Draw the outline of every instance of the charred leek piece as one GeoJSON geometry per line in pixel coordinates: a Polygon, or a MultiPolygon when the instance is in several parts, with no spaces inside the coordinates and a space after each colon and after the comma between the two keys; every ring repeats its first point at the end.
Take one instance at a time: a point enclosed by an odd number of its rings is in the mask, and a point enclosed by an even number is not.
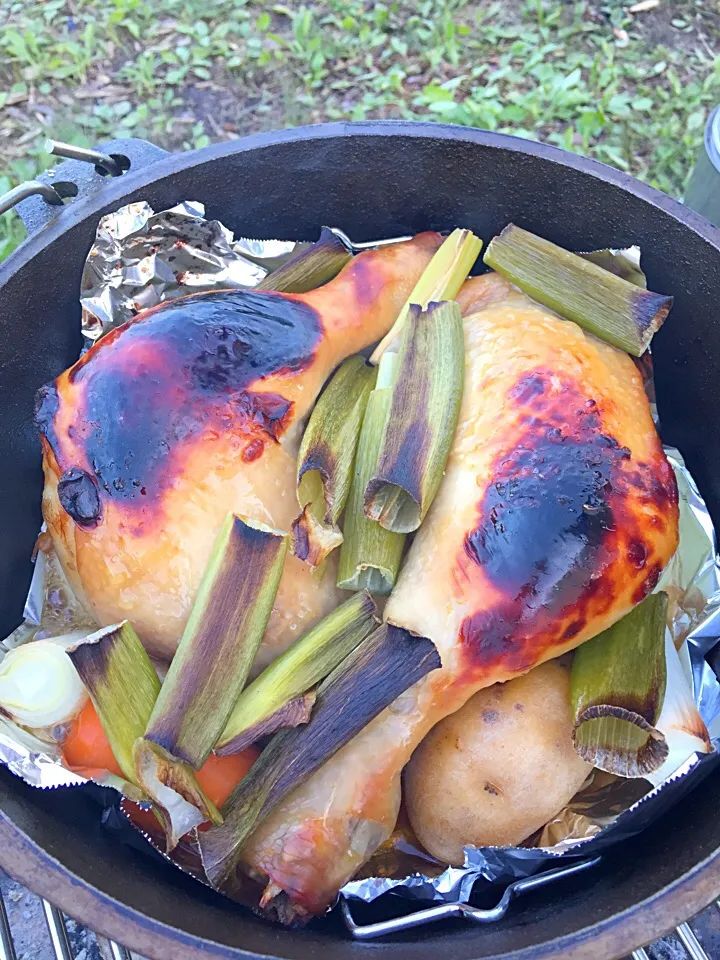
{"type": "Polygon", "coordinates": [[[440,667],[440,659],[432,642],[424,638],[413,636],[403,629],[383,624],[351,653],[321,684],[311,719],[307,725],[277,734],[232,795],[223,809],[224,823],[197,836],[207,877],[214,887],[219,888],[232,879],[243,845],[253,830],[284,797],[306,780],[323,764],[404,691],[432,670],[440,667]]]}
{"type": "Polygon", "coordinates": [[[344,539],[341,529],[334,523],[327,525],[323,518],[318,518],[314,513],[312,503],[307,503],[300,514],[292,523],[291,527],[293,550],[295,556],[315,569],[331,553],[341,545],[344,539]]]}
{"type": "Polygon", "coordinates": [[[82,710],[88,699],[87,691],[62,642],[63,638],[43,639],[26,643],[8,652],[0,663],[0,710],[11,717],[17,724],[35,729],[55,726],[71,720],[82,710]]]}
{"type": "Polygon", "coordinates": [[[316,691],[312,690],[288,700],[273,713],[265,717],[241,732],[226,745],[217,747],[215,751],[219,756],[226,756],[238,753],[254,743],[280,730],[292,728],[307,723],[311,717],[316,698],[316,691]]]}
{"type": "Polygon", "coordinates": [[[341,364],[317,402],[304,433],[298,457],[297,486],[298,502],[304,511],[293,525],[294,554],[314,566],[318,565],[332,549],[340,545],[343,538],[337,523],[347,500],[360,430],[368,399],[375,382],[376,371],[367,365],[362,357],[354,355],[341,364]]]}
{"type": "Polygon", "coordinates": [[[194,770],[187,764],[177,760],[156,744],[140,737],[134,744],[133,757],[137,782],[153,801],[166,835],[167,852],[172,851],[183,836],[202,823],[209,821],[220,825],[223,818],[215,806],[202,790],[197,781],[194,770]]]}
{"type": "Polygon", "coordinates": [[[621,620],[581,646],[575,653],[571,676],[571,699],[575,716],[574,740],[576,751],[587,761],[607,772],[626,777],[641,777],[659,768],[668,757],[668,743],[656,725],[664,703],[667,676],[665,650],[667,594],[658,593],[650,595],[621,620]]]}
{"type": "Polygon", "coordinates": [[[314,289],[332,280],[352,258],[351,253],[339,237],[326,227],[323,227],[318,241],[294,256],[264,278],[255,288],[288,293],[303,293],[314,289]]]}
{"type": "Polygon", "coordinates": [[[377,364],[386,350],[396,339],[404,327],[409,314],[410,305],[414,304],[426,308],[431,301],[453,300],[470,272],[482,248],[482,241],[467,229],[456,229],[446,239],[433,257],[408,298],[392,328],[375,350],[371,357],[371,363],[377,364]]]}
{"type": "Polygon", "coordinates": [[[406,535],[388,531],[364,515],[364,495],[368,483],[374,475],[384,431],[390,409],[397,357],[395,353],[388,352],[382,357],[376,386],[369,397],[360,435],[352,483],[344,520],[344,541],[341,548],[337,586],[349,590],[367,590],[374,594],[385,595],[392,591],[399,569],[406,535]]]}
{"type": "Polygon", "coordinates": [[[147,726],[145,737],[162,747],[171,755],[198,770],[207,760],[230,715],[244,684],[265,630],[275,598],[285,558],[287,538],[283,535],[230,514],[222,527],[188,622],[147,726]]]}
{"type": "Polygon", "coordinates": [[[653,335],[663,324],[674,298],[645,290],[613,274],[599,266],[510,223],[490,244],[484,256],[484,262],[507,278],[535,300],[611,344],[638,357],[645,352],[653,335]]]}
{"type": "Polygon", "coordinates": [[[376,468],[365,490],[364,507],[366,516],[388,530],[398,533],[410,533],[419,527],[438,490],[457,425],[464,379],[464,343],[462,317],[459,306],[455,302],[433,303],[423,311],[418,305],[411,305],[408,320],[400,335],[397,367],[389,411],[376,468]]]}
{"type": "Polygon", "coordinates": [[[114,756],[127,780],[138,784],[133,757],[133,747],[137,738],[142,736],[160,690],[160,681],[155,669],[132,626],[126,621],[120,624],[103,628],[70,646],[67,651],[92,700],[114,756]]]}
{"type": "Polygon", "coordinates": [[[334,670],[377,626],[375,603],[367,593],[361,593],[349,599],[298,640],[241,693],[215,750],[220,756],[238,752],[259,738],[280,728],[307,722],[314,698],[310,702],[302,695],[334,670]]]}
{"type": "Polygon", "coordinates": [[[165,829],[169,851],[173,848],[179,838],[194,826],[207,820],[221,821],[219,813],[200,788],[191,768],[168,769],[169,764],[160,765],[155,776],[151,773],[144,761],[144,752],[138,753],[137,744],[144,744],[141,738],[160,690],[160,682],[155,669],[130,624],[124,623],[102,629],[69,647],[67,651],[89,693],[116,760],[127,779],[143,789],[152,800],[165,829]]]}

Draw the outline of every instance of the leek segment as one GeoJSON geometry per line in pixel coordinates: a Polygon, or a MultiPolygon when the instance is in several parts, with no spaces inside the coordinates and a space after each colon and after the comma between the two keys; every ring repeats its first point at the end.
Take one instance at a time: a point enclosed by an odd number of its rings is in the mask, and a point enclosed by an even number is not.
{"type": "Polygon", "coordinates": [[[321,286],[334,278],[352,258],[351,253],[339,237],[326,227],[322,227],[319,240],[291,258],[261,280],[254,289],[291,293],[304,293],[321,286]]]}
{"type": "Polygon", "coordinates": [[[294,726],[309,719],[307,707],[313,708],[314,696],[309,704],[305,698],[309,690],[328,675],[374,630],[378,623],[374,600],[366,593],[359,593],[338,607],[295,643],[269,666],[241,693],[215,749],[221,755],[236,753],[257,739],[283,726],[294,726]],[[267,723],[274,718],[274,724],[270,728],[267,723]]]}
{"type": "Polygon", "coordinates": [[[383,435],[392,400],[392,387],[397,354],[389,352],[382,357],[375,389],[371,393],[368,400],[359,440],[352,483],[344,520],[344,541],[341,548],[337,583],[338,587],[348,590],[367,590],[374,594],[386,595],[391,592],[398,574],[406,535],[387,531],[376,522],[367,518],[364,511],[365,490],[375,471],[383,435]]]}
{"type": "Polygon", "coordinates": [[[90,695],[114,756],[128,781],[138,784],[133,757],[133,747],[136,740],[143,735],[161,687],[157,672],[130,623],[126,621],[120,624],[103,628],[79,641],[67,651],[90,695]]]}
{"type": "Polygon", "coordinates": [[[230,514],[222,527],[182,638],[148,722],[145,737],[164,749],[171,756],[197,770],[205,763],[223,730],[244,685],[266,627],[274,603],[285,559],[287,536],[230,514]]]}
{"type": "Polygon", "coordinates": [[[400,312],[392,328],[380,343],[371,356],[371,363],[378,364],[385,351],[392,345],[394,350],[396,340],[402,331],[407,321],[411,305],[418,305],[424,309],[433,301],[453,300],[468,276],[482,248],[482,241],[469,230],[457,228],[449,235],[437,251],[424,271],[400,312]]]}
{"type": "Polygon", "coordinates": [[[673,297],[650,292],[590,261],[514,225],[510,224],[490,242],[484,256],[484,262],[504,276],[535,300],[603,340],[635,356],[641,356],[664,321],[672,305],[673,297]]]}
{"type": "Polygon", "coordinates": [[[376,371],[367,365],[361,356],[352,356],[342,363],[329,382],[315,406],[302,439],[298,457],[297,494],[299,504],[303,511],[293,525],[294,555],[315,567],[334,549],[342,543],[343,537],[337,524],[348,496],[359,435],[369,396],[375,382],[376,371]]]}
{"type": "Polygon", "coordinates": [[[375,470],[365,489],[364,510],[367,518],[396,533],[411,533],[419,527],[439,488],[458,422],[464,379],[464,338],[460,307],[455,302],[433,303],[424,310],[413,304],[399,338],[398,359],[391,399],[375,470]]]}
{"type": "Polygon", "coordinates": [[[154,803],[155,810],[165,829],[168,850],[172,850],[180,837],[195,825],[206,820],[220,820],[220,815],[197,783],[194,772],[187,767],[176,771],[167,763],[156,764],[152,772],[145,760],[148,755],[142,745],[146,743],[142,737],[161,688],[157,673],[132,626],[127,622],[104,628],[70,646],[67,651],[89,693],[114,756],[127,780],[141,788],[154,803]]]}
{"type": "Polygon", "coordinates": [[[668,757],[668,743],[657,725],[664,702],[667,680],[665,644],[667,596],[664,592],[649,596],[614,625],[580,646],[575,653],[571,675],[571,698],[575,719],[573,737],[576,750],[582,758],[603,770],[624,777],[641,777],[659,768],[668,757]]]}

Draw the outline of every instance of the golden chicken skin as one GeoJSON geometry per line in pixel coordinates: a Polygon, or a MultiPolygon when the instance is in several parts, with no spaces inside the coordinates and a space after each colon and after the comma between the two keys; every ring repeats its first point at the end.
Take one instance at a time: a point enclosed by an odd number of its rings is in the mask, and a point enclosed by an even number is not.
{"type": "MultiPolygon", "coordinates": [[[[129,619],[152,656],[168,660],[176,649],[221,525],[229,511],[287,532],[298,512],[295,490],[296,457],[302,426],[325,380],[341,360],[380,339],[387,332],[442,239],[438,234],[424,233],[411,241],[359,254],[327,285],[304,295],[229,289],[184,297],[148,310],[106,335],[72,367],[39,393],[35,418],[41,433],[45,482],[42,513],[71,587],[101,626],[129,619]]],[[[253,670],[257,672],[339,602],[334,559],[317,571],[288,555],[266,635],[253,670]]]]}
{"type": "Polygon", "coordinates": [[[617,621],[653,589],[678,543],[677,485],[655,429],[640,373],[630,357],[537,305],[494,273],[467,282],[459,298],[465,314],[465,384],[458,427],[440,490],[413,543],[385,611],[386,620],[434,641],[443,665],[406,692],[292,794],[257,829],[242,850],[246,868],[269,881],[261,906],[288,923],[323,911],[394,827],[400,803],[401,773],[417,745],[437,722],[460,708],[478,690],[519,675],[576,647],[617,621]]]}

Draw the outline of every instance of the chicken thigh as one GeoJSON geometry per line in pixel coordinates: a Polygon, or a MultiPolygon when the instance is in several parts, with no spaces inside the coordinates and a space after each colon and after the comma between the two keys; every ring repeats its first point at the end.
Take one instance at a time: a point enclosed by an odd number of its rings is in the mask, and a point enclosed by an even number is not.
{"type": "Polygon", "coordinates": [[[678,541],[677,486],[654,426],[640,373],[629,356],[549,313],[493,273],[467,282],[459,298],[465,314],[466,371],[459,424],[441,488],[415,540],[384,613],[387,621],[434,640],[443,665],[405,693],[291,795],[258,827],[242,851],[246,870],[269,881],[261,906],[288,923],[325,910],[342,886],[392,832],[399,808],[401,771],[426,733],[479,689],[516,676],[575,647],[617,621],[654,588],[678,541]]]}
{"type": "MultiPolygon", "coordinates": [[[[303,423],[328,375],[341,360],[383,337],[443,238],[427,232],[410,241],[357,255],[328,285],[301,296],[237,289],[198,294],[159,305],[109,333],[38,396],[36,419],[41,433],[45,482],[42,511],[63,568],[79,599],[102,625],[129,619],[152,656],[170,660],[177,646],[221,524],[229,510],[288,532],[298,510],[295,489],[296,454],[303,423]]],[[[271,619],[253,671],[257,672],[338,603],[333,559],[317,572],[290,555],[286,562],[271,619]]]]}

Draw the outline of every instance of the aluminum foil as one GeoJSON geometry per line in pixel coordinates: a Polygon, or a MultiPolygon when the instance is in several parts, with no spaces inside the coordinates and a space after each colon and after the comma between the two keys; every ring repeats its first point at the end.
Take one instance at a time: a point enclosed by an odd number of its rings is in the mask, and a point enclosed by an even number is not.
{"type": "MultiPolygon", "coordinates": [[[[375,854],[358,877],[342,888],[344,897],[369,902],[386,893],[424,902],[467,902],[480,885],[504,885],[563,862],[594,857],[605,848],[640,831],[703,779],[720,762],[720,750],[711,755],[691,757],[658,787],[644,780],[624,780],[597,771],[564,810],[523,846],[511,848],[467,848],[464,868],[445,867],[417,846],[402,816],[393,837],[375,854]]],[[[189,202],[156,214],[146,203],[131,204],[102,219],[84,271],[82,283],[83,332],[89,344],[142,309],[189,292],[229,286],[253,286],[298,250],[296,241],[237,240],[219,221],[205,221],[202,205],[189,202]]],[[[720,639],[720,570],[713,527],[706,507],[677,449],[667,449],[680,489],[680,546],[657,588],[667,590],[672,602],[671,637],[679,648],[695,700],[715,746],[720,748],[720,683],[705,658],[720,639]]],[[[95,626],[73,595],[45,535],[41,534],[22,625],[0,644],[0,654],[23,642],[90,628],[95,626]]],[[[51,788],[88,783],[87,778],[63,766],[59,747],[0,717],[0,761],[34,787],[51,788]]],[[[135,846],[143,836],[162,854],[162,839],[149,823],[131,830],[128,819],[134,808],[116,795],[102,817],[106,824],[135,846]]],[[[585,256],[639,285],[645,285],[637,248],[626,251],[597,251],[585,256]]],[[[181,869],[201,880],[202,873],[195,845],[186,837],[170,859],[181,869]]],[[[138,797],[130,785],[109,775],[94,782],[113,786],[132,800],[138,797]]],[[[646,358],[642,367],[650,399],[654,401],[651,362],[646,358]]],[[[237,900],[252,904],[252,894],[238,890],[237,900]]]]}
{"type": "Polygon", "coordinates": [[[146,201],[130,204],[100,219],[95,241],[88,255],[81,282],[82,330],[86,340],[91,343],[140,311],[188,293],[219,288],[255,286],[263,277],[295,252],[298,245],[293,241],[234,239],[231,231],[218,221],[204,219],[204,205],[194,201],[188,201],[156,214],[146,201]]]}

